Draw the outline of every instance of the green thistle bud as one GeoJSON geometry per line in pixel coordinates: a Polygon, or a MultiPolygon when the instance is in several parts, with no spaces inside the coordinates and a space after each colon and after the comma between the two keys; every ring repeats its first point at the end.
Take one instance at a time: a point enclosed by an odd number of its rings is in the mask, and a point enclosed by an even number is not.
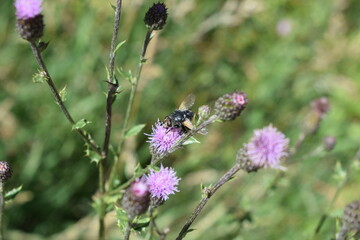
{"type": "Polygon", "coordinates": [[[235,91],[231,94],[226,94],[219,98],[215,103],[215,111],[216,115],[218,115],[220,119],[225,121],[232,120],[233,120],[241,114],[242,110],[246,107],[248,100],[245,93],[236,91],[235,91]]]}
{"type": "Polygon", "coordinates": [[[162,29],[166,23],[167,17],[168,16],[167,9],[165,4],[160,2],[158,3],[154,3],[152,7],[150,7],[145,16],[144,21],[146,25],[149,29],[158,30],[162,29]]]}

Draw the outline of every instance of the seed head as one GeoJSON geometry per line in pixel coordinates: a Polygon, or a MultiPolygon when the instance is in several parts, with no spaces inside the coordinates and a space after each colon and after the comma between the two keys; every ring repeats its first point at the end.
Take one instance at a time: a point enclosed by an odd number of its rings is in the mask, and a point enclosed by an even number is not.
{"type": "Polygon", "coordinates": [[[9,179],[11,178],[12,174],[12,169],[9,163],[5,161],[0,161],[0,181],[5,182],[9,179]]]}
{"type": "Polygon", "coordinates": [[[218,115],[220,119],[225,121],[228,120],[233,120],[240,115],[243,110],[246,106],[248,101],[246,94],[243,92],[234,91],[234,92],[230,94],[226,94],[219,98],[215,103],[215,111],[216,115],[218,115]]]}
{"type": "Polygon", "coordinates": [[[166,23],[167,17],[168,15],[166,5],[163,3],[157,2],[159,3],[154,3],[152,7],[150,7],[146,14],[144,18],[144,22],[145,22],[147,28],[155,30],[159,30],[163,28],[166,23]]]}

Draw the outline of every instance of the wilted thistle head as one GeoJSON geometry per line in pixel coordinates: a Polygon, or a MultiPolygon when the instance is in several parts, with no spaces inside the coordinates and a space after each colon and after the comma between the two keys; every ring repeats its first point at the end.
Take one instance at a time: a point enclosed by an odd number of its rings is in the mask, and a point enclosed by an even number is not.
{"type": "Polygon", "coordinates": [[[0,161],[0,181],[2,182],[6,182],[7,180],[11,178],[12,174],[12,169],[9,163],[5,161],[0,161]]]}
{"type": "Polygon", "coordinates": [[[215,103],[215,112],[218,117],[222,120],[233,120],[237,117],[239,116],[242,111],[246,106],[248,101],[246,94],[243,92],[234,91],[234,92],[230,94],[226,94],[219,98],[218,99],[215,103]]]}
{"type": "Polygon", "coordinates": [[[42,0],[16,0],[14,4],[15,5],[17,21],[17,30],[22,38],[29,41],[33,41],[39,39],[43,34],[44,27],[43,16],[41,13],[42,9],[41,6],[42,0]]]}
{"type": "Polygon", "coordinates": [[[151,170],[151,171],[146,177],[146,182],[149,188],[150,193],[152,198],[158,199],[164,201],[168,199],[170,194],[175,194],[173,193],[178,192],[177,186],[179,182],[180,179],[176,177],[176,173],[175,173],[174,169],[173,169],[169,167],[165,167],[165,169],[162,165],[160,169],[158,172],[151,170]]]}
{"type": "Polygon", "coordinates": [[[144,21],[146,25],[149,29],[158,30],[162,29],[166,23],[167,17],[168,15],[166,5],[163,3],[157,2],[159,3],[154,3],[152,7],[151,6],[145,15],[144,20],[144,21]]]}
{"type": "Polygon", "coordinates": [[[270,123],[270,125],[262,129],[255,130],[252,138],[248,144],[246,144],[244,148],[246,152],[248,159],[243,158],[250,162],[245,163],[253,171],[262,168],[274,168],[284,170],[286,169],[280,165],[280,160],[288,155],[288,149],[289,139],[286,138],[284,134],[279,131],[274,127],[270,123]]]}
{"type": "Polygon", "coordinates": [[[165,128],[160,121],[157,121],[153,127],[152,128],[152,133],[150,134],[145,134],[150,137],[149,138],[148,142],[150,143],[150,150],[153,154],[157,154],[166,152],[175,144],[177,140],[181,138],[181,133],[180,129],[170,128],[165,128]]]}
{"type": "Polygon", "coordinates": [[[130,185],[126,190],[122,199],[121,204],[123,208],[127,213],[131,219],[143,213],[145,213],[149,206],[150,202],[150,196],[149,192],[148,187],[144,179],[138,179],[133,182],[130,185]]]}

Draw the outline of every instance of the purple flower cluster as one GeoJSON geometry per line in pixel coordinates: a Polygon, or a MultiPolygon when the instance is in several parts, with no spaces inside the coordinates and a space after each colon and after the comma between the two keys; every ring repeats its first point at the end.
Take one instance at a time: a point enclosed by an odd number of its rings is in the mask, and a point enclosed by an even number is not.
{"type": "Polygon", "coordinates": [[[181,138],[181,134],[180,129],[168,128],[163,127],[161,122],[157,120],[156,125],[152,127],[152,133],[150,134],[145,134],[149,136],[150,150],[151,148],[152,153],[163,153],[168,151],[174,144],[177,140],[181,138]]]}
{"type": "Polygon", "coordinates": [[[16,0],[14,4],[15,6],[16,11],[16,15],[17,19],[21,19],[26,20],[32,18],[33,18],[38,15],[41,14],[42,8],[41,9],[42,0],[16,0]]]}
{"type": "Polygon", "coordinates": [[[284,134],[280,132],[274,127],[270,123],[270,125],[264,128],[259,130],[255,130],[252,138],[248,144],[246,144],[247,154],[253,165],[259,168],[265,167],[265,168],[269,167],[274,168],[285,170],[285,168],[280,165],[280,160],[284,157],[288,156],[287,150],[288,150],[289,139],[286,138],[284,134]]]}
{"type": "Polygon", "coordinates": [[[166,200],[168,199],[170,194],[175,194],[173,193],[178,192],[177,186],[179,182],[180,179],[176,177],[176,175],[175,171],[171,168],[161,166],[160,171],[156,172],[152,170],[146,177],[146,182],[148,186],[151,197],[156,198],[162,200],[166,200]]]}

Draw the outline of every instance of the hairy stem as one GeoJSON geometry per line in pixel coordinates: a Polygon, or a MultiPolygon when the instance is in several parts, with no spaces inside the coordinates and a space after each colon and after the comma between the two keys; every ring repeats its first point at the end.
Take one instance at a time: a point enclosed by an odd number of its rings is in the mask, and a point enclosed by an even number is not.
{"type": "Polygon", "coordinates": [[[176,240],[180,240],[184,238],[188,231],[190,227],[200,213],[201,212],[208,201],[220,187],[230,180],[241,168],[239,163],[238,162],[225,174],[224,174],[214,186],[205,190],[204,195],[205,195],[195,209],[180,232],[176,240]]]}
{"type": "MultiPolygon", "coordinates": [[[[131,90],[127,107],[123,125],[121,130],[121,134],[118,151],[120,153],[122,149],[125,139],[125,135],[128,128],[128,124],[132,110],[134,101],[134,99],[139,81],[139,80],[141,76],[143,65],[146,61],[145,56],[147,49],[151,39],[151,35],[153,31],[153,29],[149,29],[147,32],[143,45],[140,56],[140,60],[137,73],[136,78],[131,80],[132,85],[131,86],[131,90]]],[[[113,183],[116,176],[119,158],[115,158],[111,171],[109,179],[109,184],[111,189],[113,187],[113,183]]]]}
{"type": "Polygon", "coordinates": [[[115,99],[116,92],[118,88],[118,82],[115,80],[114,82],[115,58],[116,54],[115,52],[119,29],[121,13],[122,0],[117,0],[115,13],[113,33],[111,42],[109,58],[109,78],[107,82],[108,84],[108,89],[106,103],[105,131],[104,143],[103,144],[102,157],[101,161],[99,165],[99,181],[100,203],[99,226],[99,240],[105,239],[105,225],[104,220],[106,213],[106,204],[103,199],[103,195],[104,195],[106,191],[105,186],[105,182],[106,164],[108,156],[110,142],[112,119],[112,105],[115,99]]]}
{"type": "MultiPolygon", "coordinates": [[[[65,116],[68,121],[74,126],[75,122],[70,114],[61,98],[61,97],[50,75],[44,62],[39,49],[35,43],[34,42],[30,42],[31,47],[33,52],[45,78],[48,85],[54,97],[56,102],[65,116]]],[[[98,154],[101,155],[101,150],[90,136],[86,134],[86,132],[81,129],[75,129],[89,147],[98,154]]]]}

